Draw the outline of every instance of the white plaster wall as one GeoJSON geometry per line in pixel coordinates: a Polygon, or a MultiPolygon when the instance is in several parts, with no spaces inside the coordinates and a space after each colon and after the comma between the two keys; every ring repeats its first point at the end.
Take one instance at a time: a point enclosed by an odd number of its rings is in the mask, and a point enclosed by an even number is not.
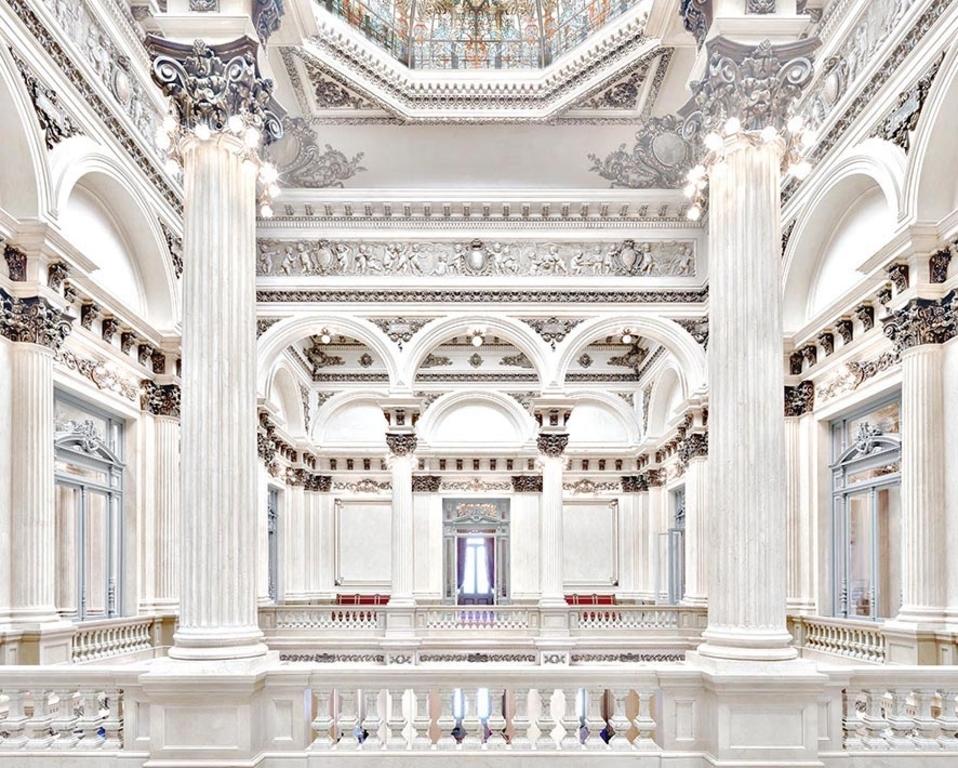
{"type": "Polygon", "coordinates": [[[530,494],[515,494],[510,497],[510,549],[512,596],[513,601],[538,600],[540,592],[539,534],[540,504],[540,495],[530,494]]]}
{"type": "MultiPolygon", "coordinates": [[[[944,345],[943,353],[944,371],[944,411],[943,416],[945,427],[945,457],[951,457],[945,476],[945,507],[944,511],[946,522],[946,552],[951,553],[948,559],[947,588],[947,604],[951,621],[958,621],[958,558],[954,557],[958,549],[958,472],[954,467],[954,457],[958,455],[958,399],[954,395],[958,390],[958,337],[944,345]]],[[[948,663],[958,663],[958,659],[952,658],[948,663]]]]}
{"type": "Polygon", "coordinates": [[[607,500],[565,500],[563,504],[563,579],[565,592],[611,592],[618,578],[618,544],[619,528],[617,508],[607,500]]]}
{"type": "Polygon", "coordinates": [[[317,442],[325,447],[361,445],[379,447],[385,447],[385,437],[386,421],[381,407],[372,401],[361,401],[348,404],[331,414],[317,435],[317,442]]]}
{"type": "Polygon", "coordinates": [[[363,500],[338,498],[334,507],[335,521],[335,551],[336,573],[341,591],[370,592],[389,590],[391,578],[391,550],[392,510],[390,500],[363,500]]]}
{"type": "Polygon", "coordinates": [[[257,466],[256,541],[257,539],[255,570],[255,582],[257,586],[257,598],[260,603],[268,602],[268,551],[267,528],[268,490],[268,473],[262,461],[257,460],[257,466]]]}
{"type": "Polygon", "coordinates": [[[467,401],[446,410],[435,423],[429,435],[430,445],[442,445],[459,444],[467,440],[470,444],[494,446],[513,445],[521,444],[524,437],[517,425],[504,408],[494,403],[474,401],[467,401]]]}
{"type": "MultiPolygon", "coordinates": [[[[11,538],[11,475],[12,426],[11,358],[10,353],[12,344],[0,338],[0,482],[0,539],[0,621],[4,621],[9,609],[11,596],[10,589],[12,582],[10,542],[11,538]]],[[[0,658],[0,663],[4,663],[4,659],[0,658]]]]}
{"type": "Polygon", "coordinates": [[[568,423],[570,438],[569,443],[570,447],[608,447],[618,445],[625,445],[629,443],[629,434],[620,415],[604,404],[595,402],[577,402],[568,423]]]}
{"type": "Polygon", "coordinates": [[[443,555],[442,526],[442,497],[438,494],[418,494],[413,495],[414,505],[414,593],[418,602],[437,601],[442,599],[443,555]]]}

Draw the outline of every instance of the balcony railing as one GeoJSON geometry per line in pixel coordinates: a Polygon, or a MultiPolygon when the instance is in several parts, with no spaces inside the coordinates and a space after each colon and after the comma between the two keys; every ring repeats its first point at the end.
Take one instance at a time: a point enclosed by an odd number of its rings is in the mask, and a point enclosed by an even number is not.
{"type": "Polygon", "coordinates": [[[795,645],[801,649],[803,656],[811,657],[820,656],[824,659],[835,657],[847,659],[856,662],[883,664],[886,660],[886,641],[882,631],[882,625],[874,622],[822,617],[791,616],[789,620],[789,628],[792,633],[795,645]]]}
{"type": "Polygon", "coordinates": [[[154,617],[124,617],[78,624],[72,643],[72,662],[79,663],[98,661],[113,658],[151,653],[154,649],[154,617]]]}

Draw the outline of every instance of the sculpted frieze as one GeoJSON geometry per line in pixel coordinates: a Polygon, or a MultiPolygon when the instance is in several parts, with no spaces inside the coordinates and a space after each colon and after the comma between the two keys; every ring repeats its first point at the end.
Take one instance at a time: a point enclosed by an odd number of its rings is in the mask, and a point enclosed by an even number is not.
{"type": "Polygon", "coordinates": [[[56,360],[67,369],[75,372],[93,382],[98,389],[116,394],[132,402],[136,402],[140,394],[136,381],[122,377],[100,360],[81,356],[69,350],[61,349],[57,352],[56,360]]]}
{"type": "Polygon", "coordinates": [[[402,242],[290,241],[263,239],[258,242],[257,275],[269,276],[386,275],[400,277],[437,276],[538,276],[561,277],[605,276],[651,277],[694,277],[696,273],[694,241],[539,242],[519,241],[474,241],[453,243],[436,241],[402,242]]]}
{"type": "Polygon", "coordinates": [[[826,380],[815,388],[813,400],[823,403],[855,390],[869,379],[896,366],[900,361],[900,353],[893,351],[883,353],[873,360],[861,361],[851,361],[845,364],[841,372],[826,380]]]}

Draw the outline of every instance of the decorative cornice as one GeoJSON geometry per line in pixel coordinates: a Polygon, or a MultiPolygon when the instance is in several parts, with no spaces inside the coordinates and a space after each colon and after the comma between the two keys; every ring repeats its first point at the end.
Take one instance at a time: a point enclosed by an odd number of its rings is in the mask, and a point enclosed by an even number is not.
{"type": "Polygon", "coordinates": [[[387,446],[392,455],[397,456],[406,456],[414,453],[418,443],[416,435],[412,433],[389,433],[387,432],[385,436],[387,446]]]}
{"type": "Polygon", "coordinates": [[[264,289],[256,292],[257,303],[409,303],[413,304],[430,303],[604,303],[625,304],[648,303],[704,303],[709,295],[707,289],[679,291],[648,291],[516,289],[491,290],[471,289],[421,289],[413,290],[367,289],[336,290],[324,289],[298,289],[286,290],[264,289]]]}
{"type": "Polygon", "coordinates": [[[815,398],[815,388],[813,382],[809,381],[803,381],[796,386],[786,386],[784,389],[784,413],[785,417],[798,417],[811,412],[814,408],[815,398]]]}
{"type": "Polygon", "coordinates": [[[412,493],[435,493],[439,492],[442,480],[442,477],[438,475],[426,475],[414,474],[412,477],[412,493]]]}
{"type": "Polygon", "coordinates": [[[620,477],[621,488],[623,493],[642,493],[648,491],[648,484],[645,475],[625,475],[620,477]]]}
{"type": "Polygon", "coordinates": [[[511,478],[512,490],[516,493],[541,493],[543,489],[543,479],[541,475],[513,475],[511,478]]]}
{"type": "Polygon", "coordinates": [[[281,138],[283,131],[278,105],[274,102],[272,80],[260,76],[256,58],[256,44],[247,37],[222,45],[210,46],[200,39],[189,46],[150,35],[146,41],[153,58],[152,74],[155,82],[171,100],[180,126],[186,132],[202,125],[214,132],[231,130],[227,125],[230,117],[239,116],[246,126],[260,130],[263,142],[267,145],[281,138]]]}
{"type": "Polygon", "coordinates": [[[912,300],[883,320],[884,333],[895,345],[896,351],[901,352],[922,345],[945,343],[958,334],[958,291],[953,290],[943,298],[938,300],[916,298],[912,300]]]}
{"type": "Polygon", "coordinates": [[[42,297],[30,297],[22,298],[11,296],[0,287],[0,335],[14,342],[31,343],[48,347],[55,351],[59,349],[72,329],[72,318],[55,307],[42,297]]]}
{"type": "Polygon", "coordinates": [[[141,385],[141,409],[156,416],[180,417],[181,393],[180,385],[174,384],[158,385],[150,380],[142,380],[141,385]]]}
{"type": "Polygon", "coordinates": [[[562,456],[568,444],[570,437],[568,433],[563,433],[543,432],[538,435],[537,440],[537,447],[540,453],[546,456],[555,458],[562,456]]]}

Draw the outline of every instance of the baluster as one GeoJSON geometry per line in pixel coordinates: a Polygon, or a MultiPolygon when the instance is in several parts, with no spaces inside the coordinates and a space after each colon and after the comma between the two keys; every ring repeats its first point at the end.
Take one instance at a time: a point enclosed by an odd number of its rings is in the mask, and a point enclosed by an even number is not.
{"type": "Polygon", "coordinates": [[[863,721],[857,705],[862,692],[856,688],[848,688],[843,693],[843,718],[844,744],[846,749],[852,751],[864,748],[863,733],[863,721]]]}
{"type": "Polygon", "coordinates": [[[588,732],[584,744],[587,748],[596,750],[611,749],[610,744],[604,740],[602,732],[606,729],[606,722],[602,714],[603,700],[605,696],[605,689],[586,688],[585,693],[587,698],[586,707],[586,727],[588,732]]]}
{"type": "Polygon", "coordinates": [[[360,749],[373,749],[386,748],[386,743],[381,738],[381,730],[383,723],[379,713],[380,690],[376,688],[362,691],[364,702],[363,712],[362,731],[365,735],[360,745],[360,749]]]}
{"type": "Polygon", "coordinates": [[[81,713],[77,726],[81,733],[81,748],[88,748],[101,745],[102,741],[99,734],[99,730],[104,719],[100,708],[98,691],[91,689],[80,689],[81,713]]]}
{"type": "Polygon", "coordinates": [[[315,689],[314,693],[316,698],[316,713],[311,723],[311,727],[315,735],[309,750],[322,751],[333,749],[334,741],[332,732],[334,721],[331,715],[332,691],[324,689],[315,689]]]}
{"type": "Polygon", "coordinates": [[[76,700],[76,692],[68,689],[58,689],[53,692],[57,700],[56,711],[51,724],[51,728],[56,734],[56,739],[52,745],[54,749],[67,750],[73,748],[79,739],[75,733],[78,722],[76,700]]]}
{"type": "Polygon", "coordinates": [[[357,706],[356,691],[352,689],[338,690],[340,705],[338,720],[339,739],[336,746],[336,750],[349,751],[357,749],[359,745],[357,734],[358,719],[356,710],[357,706]]]}
{"type": "Polygon", "coordinates": [[[933,689],[916,689],[913,693],[916,709],[914,721],[915,729],[913,740],[917,747],[924,750],[933,749],[939,749],[940,728],[936,719],[932,714],[932,706],[938,692],[933,689]]]}
{"type": "Polygon", "coordinates": [[[652,707],[656,693],[655,689],[637,689],[639,700],[638,713],[633,723],[638,731],[634,744],[635,748],[641,750],[653,750],[658,748],[655,739],[657,725],[652,715],[652,707]]]}
{"type": "Polygon", "coordinates": [[[412,719],[413,736],[412,749],[422,751],[435,748],[432,739],[430,731],[432,721],[430,709],[430,689],[413,689],[413,703],[415,707],[415,713],[412,719]]]}
{"type": "Polygon", "coordinates": [[[869,688],[864,690],[865,698],[865,711],[861,718],[864,731],[862,742],[866,749],[888,749],[888,743],[883,735],[885,731],[889,726],[889,722],[885,719],[882,709],[886,690],[869,688]]]}
{"type": "Polygon", "coordinates": [[[107,688],[104,692],[104,701],[107,711],[106,715],[103,721],[103,727],[105,734],[104,749],[119,750],[121,746],[120,733],[122,729],[122,703],[119,690],[115,688],[107,688]]]}
{"type": "Polygon", "coordinates": [[[410,747],[405,734],[405,718],[403,710],[403,704],[405,689],[390,688],[388,692],[387,702],[386,743],[386,748],[392,750],[404,750],[410,747]]]}
{"type": "Polygon", "coordinates": [[[580,734],[581,725],[577,707],[578,688],[563,688],[564,702],[563,711],[561,722],[564,732],[560,744],[560,749],[569,750],[580,748],[584,748],[580,734]]]}
{"type": "Polygon", "coordinates": [[[956,708],[956,698],[958,698],[958,689],[941,689],[941,710],[938,722],[940,733],[938,741],[942,748],[946,750],[953,750],[958,749],[958,708],[956,708]]]}
{"type": "Polygon", "coordinates": [[[631,725],[626,713],[627,701],[629,689],[616,688],[612,690],[613,708],[609,722],[612,732],[609,744],[612,749],[619,750],[631,750],[633,747],[627,736],[631,725]]]}
{"type": "Polygon", "coordinates": [[[463,707],[460,725],[463,735],[458,748],[464,750],[476,750],[480,748],[483,734],[481,732],[482,724],[479,717],[477,689],[472,686],[462,689],[462,703],[463,707]]]}
{"type": "MultiPolygon", "coordinates": [[[[25,724],[24,730],[27,741],[26,749],[38,749],[48,747],[53,739],[51,732],[52,716],[48,702],[49,691],[42,689],[36,689],[30,692],[33,706],[32,715],[25,724]]],[[[0,732],[4,728],[0,726],[0,732]]]]}
{"type": "Polygon", "coordinates": [[[507,748],[520,751],[525,751],[531,748],[532,742],[530,735],[532,725],[529,715],[529,689],[525,687],[519,687],[514,690],[515,708],[512,719],[513,735],[507,748]]]}
{"type": "Polygon", "coordinates": [[[27,742],[27,736],[23,733],[28,720],[24,710],[26,691],[14,689],[5,690],[8,700],[7,705],[8,709],[6,717],[0,718],[0,732],[8,735],[0,742],[0,746],[4,749],[21,749],[27,742]]]}
{"type": "Polygon", "coordinates": [[[539,734],[533,745],[533,749],[555,749],[559,746],[554,733],[559,724],[554,716],[554,701],[556,697],[556,690],[539,688],[537,692],[539,704],[539,711],[537,727],[539,734]]]}
{"type": "Polygon", "coordinates": [[[437,720],[437,727],[439,731],[439,735],[436,748],[445,750],[457,748],[458,744],[453,732],[457,724],[453,709],[455,693],[453,689],[445,688],[439,688],[440,711],[437,720]]]}
{"type": "Polygon", "coordinates": [[[890,733],[887,737],[888,743],[892,749],[904,750],[914,748],[911,736],[915,726],[914,718],[908,713],[908,700],[911,693],[909,689],[896,688],[891,691],[892,704],[891,715],[887,720],[890,733]]]}
{"type": "Polygon", "coordinates": [[[506,721],[504,714],[504,703],[505,691],[500,688],[490,688],[488,692],[489,700],[489,714],[487,720],[487,734],[482,748],[496,750],[505,749],[507,745],[505,737],[506,721]]]}

